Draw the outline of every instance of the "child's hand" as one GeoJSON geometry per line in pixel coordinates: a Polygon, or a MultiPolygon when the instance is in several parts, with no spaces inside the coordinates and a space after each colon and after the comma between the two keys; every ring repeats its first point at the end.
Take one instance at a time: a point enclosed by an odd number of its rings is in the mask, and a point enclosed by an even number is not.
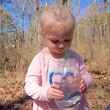
{"type": "Polygon", "coordinates": [[[81,79],[80,84],[80,89],[81,93],[87,92],[86,91],[87,87],[86,89],[86,85],[83,79],[82,81],[81,79]]]}
{"type": "Polygon", "coordinates": [[[59,100],[64,98],[64,94],[58,87],[54,86],[50,86],[48,90],[48,98],[49,100],[56,99],[54,100],[59,100]]]}

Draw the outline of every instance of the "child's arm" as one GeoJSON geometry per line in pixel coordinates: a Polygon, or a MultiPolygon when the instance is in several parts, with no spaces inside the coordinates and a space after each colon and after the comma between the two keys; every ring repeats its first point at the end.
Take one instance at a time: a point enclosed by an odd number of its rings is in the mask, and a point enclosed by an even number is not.
{"type": "Polygon", "coordinates": [[[40,100],[47,101],[48,100],[47,96],[47,92],[48,88],[47,86],[40,86],[42,85],[42,81],[41,68],[41,64],[40,60],[41,56],[40,55],[36,55],[38,56],[35,56],[30,65],[28,69],[28,70],[25,80],[25,88],[24,86],[25,91],[27,94],[28,95],[32,97],[32,98],[36,100],[40,100]]]}
{"type": "Polygon", "coordinates": [[[39,57],[40,56],[36,56],[33,60],[29,67],[25,80],[25,90],[27,94],[28,95],[32,97],[32,99],[37,100],[44,101],[48,101],[52,99],[57,99],[55,100],[60,99],[62,99],[64,96],[63,92],[58,88],[51,86],[42,86],[42,80],[43,78],[46,79],[45,77],[46,77],[44,73],[43,76],[41,72],[42,68],[41,61],[40,62],[41,56],[39,57]]]}
{"type": "Polygon", "coordinates": [[[82,85],[85,84],[86,88],[86,89],[92,85],[93,81],[91,74],[89,73],[87,69],[85,63],[84,65],[83,59],[80,64],[80,74],[82,79],[82,83],[81,81],[82,85]]]}

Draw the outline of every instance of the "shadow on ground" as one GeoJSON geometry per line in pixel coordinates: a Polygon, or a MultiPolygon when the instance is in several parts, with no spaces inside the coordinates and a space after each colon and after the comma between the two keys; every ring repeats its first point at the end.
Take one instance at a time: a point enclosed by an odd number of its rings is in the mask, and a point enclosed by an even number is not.
{"type": "Polygon", "coordinates": [[[30,110],[30,109],[32,106],[32,99],[28,96],[24,96],[15,101],[11,102],[11,101],[3,103],[5,102],[1,101],[0,102],[0,110],[30,110]]]}

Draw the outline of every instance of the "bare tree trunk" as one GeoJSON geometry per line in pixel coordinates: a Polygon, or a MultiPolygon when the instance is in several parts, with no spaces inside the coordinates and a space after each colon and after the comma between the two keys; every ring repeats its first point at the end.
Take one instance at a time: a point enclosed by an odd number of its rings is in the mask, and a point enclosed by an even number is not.
{"type": "Polygon", "coordinates": [[[62,4],[64,5],[66,4],[68,3],[66,2],[70,0],[62,0],[62,4]]]}
{"type": "Polygon", "coordinates": [[[56,0],[57,5],[63,5],[70,8],[71,10],[72,4],[72,0],[56,0]]]}
{"type": "Polygon", "coordinates": [[[93,3],[96,4],[97,0],[93,0],[93,3]]]}
{"type": "Polygon", "coordinates": [[[68,0],[67,5],[71,10],[72,8],[72,0],[68,0]]]}
{"type": "Polygon", "coordinates": [[[56,0],[57,5],[61,5],[62,4],[62,0],[56,0]]]}
{"type": "Polygon", "coordinates": [[[39,0],[33,0],[33,1],[36,5],[36,11],[38,11],[40,7],[39,6],[39,0]]]}
{"type": "Polygon", "coordinates": [[[68,0],[56,0],[58,6],[59,5],[66,5],[68,0]]]}
{"type": "Polygon", "coordinates": [[[80,0],[76,1],[78,2],[77,7],[78,5],[77,14],[78,18],[80,15],[80,0]]]}
{"type": "Polygon", "coordinates": [[[108,7],[107,4],[108,0],[104,0],[104,12],[106,12],[108,7]]]}
{"type": "Polygon", "coordinates": [[[105,3],[109,0],[104,0],[104,4],[105,3]]]}

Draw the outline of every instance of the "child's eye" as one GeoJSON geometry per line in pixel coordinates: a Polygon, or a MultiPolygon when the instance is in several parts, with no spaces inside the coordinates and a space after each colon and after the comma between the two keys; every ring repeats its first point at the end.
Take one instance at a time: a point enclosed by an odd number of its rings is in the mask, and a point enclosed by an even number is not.
{"type": "Polygon", "coordinates": [[[51,40],[51,42],[55,44],[59,42],[58,40],[51,40]]]}
{"type": "Polygon", "coordinates": [[[67,42],[70,42],[72,40],[69,39],[67,39],[63,41],[67,42]]]}

